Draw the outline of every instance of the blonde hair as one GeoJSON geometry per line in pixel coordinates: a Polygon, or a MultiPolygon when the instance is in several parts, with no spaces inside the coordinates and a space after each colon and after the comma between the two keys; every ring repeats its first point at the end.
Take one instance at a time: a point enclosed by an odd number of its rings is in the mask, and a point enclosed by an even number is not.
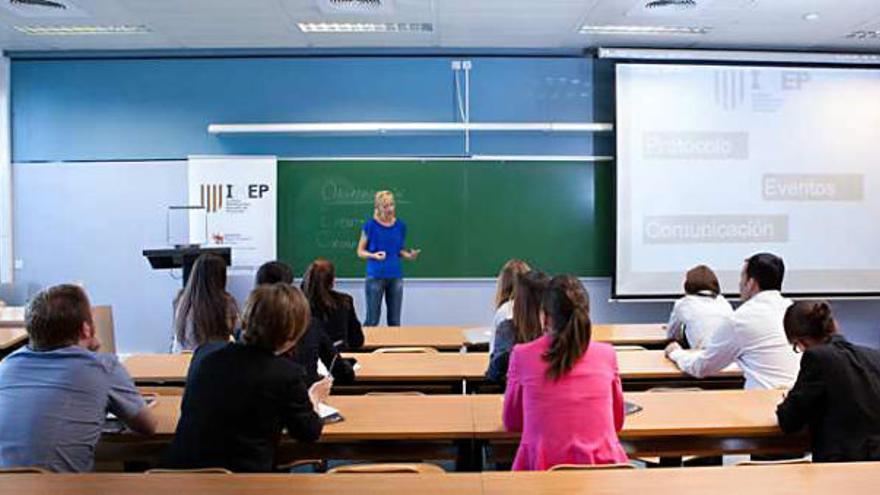
{"type": "Polygon", "coordinates": [[[504,303],[514,298],[514,289],[516,277],[531,270],[530,266],[524,261],[517,259],[509,259],[502,267],[498,275],[496,286],[496,291],[494,305],[496,310],[504,303]]]}
{"type": "Polygon", "coordinates": [[[394,194],[389,190],[382,190],[375,193],[374,200],[374,216],[379,217],[379,209],[381,205],[385,202],[387,198],[394,199],[394,194]]]}

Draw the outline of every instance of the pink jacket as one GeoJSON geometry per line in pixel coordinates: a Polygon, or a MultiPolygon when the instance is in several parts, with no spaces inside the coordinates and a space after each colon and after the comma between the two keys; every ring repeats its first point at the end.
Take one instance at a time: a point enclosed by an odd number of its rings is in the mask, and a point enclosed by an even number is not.
{"type": "Polygon", "coordinates": [[[557,464],[606,464],[627,462],[628,458],[617,437],[624,423],[624,404],[615,351],[611,345],[592,341],[585,355],[579,359],[572,370],[557,381],[545,377],[548,364],[542,357],[551,344],[551,337],[546,335],[530,343],[515,345],[510,359],[507,386],[504,399],[503,422],[507,431],[523,431],[512,470],[545,470],[557,464]]]}

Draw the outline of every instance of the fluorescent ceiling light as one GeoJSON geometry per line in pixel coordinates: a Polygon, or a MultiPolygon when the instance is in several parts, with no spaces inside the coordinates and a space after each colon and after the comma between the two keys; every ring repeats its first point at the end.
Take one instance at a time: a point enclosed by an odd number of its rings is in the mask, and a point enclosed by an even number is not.
{"type": "Polygon", "coordinates": [[[656,26],[613,25],[583,25],[579,31],[582,34],[609,34],[632,35],[701,35],[706,34],[712,29],[707,27],[656,26]]]}
{"type": "Polygon", "coordinates": [[[880,54],[838,53],[784,52],[729,50],[685,50],[614,48],[599,48],[598,58],[628,60],[697,61],[724,61],[747,62],[780,63],[843,64],[874,65],[880,63],[880,54]]]}
{"type": "Polygon", "coordinates": [[[403,32],[433,32],[433,25],[430,23],[383,23],[361,22],[357,23],[351,22],[301,22],[296,24],[303,33],[380,33],[403,32]]]}
{"type": "Polygon", "coordinates": [[[119,26],[14,26],[14,30],[30,35],[55,36],[82,35],[126,34],[141,34],[150,32],[148,27],[141,25],[121,25],[119,26]]]}

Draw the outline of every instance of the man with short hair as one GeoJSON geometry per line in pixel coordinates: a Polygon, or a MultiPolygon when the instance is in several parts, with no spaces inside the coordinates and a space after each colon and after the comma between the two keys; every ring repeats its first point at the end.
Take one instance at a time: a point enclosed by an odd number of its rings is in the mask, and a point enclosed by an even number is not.
{"type": "Polygon", "coordinates": [[[59,285],[40,292],[29,302],[24,316],[30,343],[0,362],[0,467],[35,466],[58,472],[83,472],[93,470],[94,452],[108,411],[113,413],[131,429],[141,434],[154,434],[156,421],[125,369],[114,355],[95,353],[100,346],[93,321],[89,300],[83,289],[74,285],[59,285]]]}
{"type": "Polygon", "coordinates": [[[770,253],[758,253],[745,260],[740,277],[740,292],[743,303],[711,336],[704,349],[693,351],[685,351],[676,343],[668,344],[666,354],[683,371],[699,379],[720,371],[736,360],[743,372],[746,389],[790,388],[793,384],[799,371],[799,357],[787,341],[783,325],[783,317],[791,301],[780,294],[784,273],[784,264],[782,259],[770,253]]]}

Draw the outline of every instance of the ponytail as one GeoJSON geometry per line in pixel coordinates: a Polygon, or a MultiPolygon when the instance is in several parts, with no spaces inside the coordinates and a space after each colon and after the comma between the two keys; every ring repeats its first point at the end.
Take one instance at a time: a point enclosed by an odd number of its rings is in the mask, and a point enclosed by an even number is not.
{"type": "Polygon", "coordinates": [[[542,357],[548,364],[547,377],[555,381],[560,379],[571,370],[588,349],[591,337],[591,322],[589,316],[589,301],[587,292],[576,277],[569,275],[560,275],[552,279],[543,299],[543,310],[552,323],[551,331],[552,341],[549,348],[542,357]]]}
{"type": "Polygon", "coordinates": [[[808,338],[821,342],[827,340],[830,335],[837,332],[837,324],[833,317],[830,305],[825,301],[798,301],[790,306],[786,311],[783,322],[787,339],[791,342],[801,339],[808,338]]]}

